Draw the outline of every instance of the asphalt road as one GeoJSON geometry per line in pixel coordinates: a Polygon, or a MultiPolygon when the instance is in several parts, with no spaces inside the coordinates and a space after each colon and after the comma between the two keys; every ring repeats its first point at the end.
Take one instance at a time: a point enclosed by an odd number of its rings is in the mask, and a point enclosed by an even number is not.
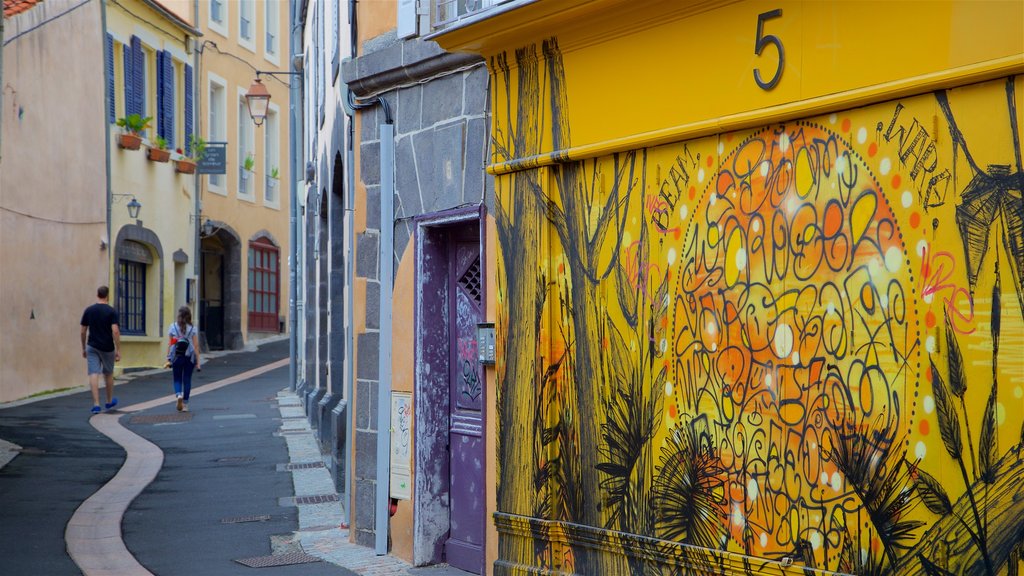
{"type": "MultiPolygon", "coordinates": [[[[126,547],[145,568],[158,575],[230,575],[239,574],[352,575],[351,571],[325,562],[254,570],[234,560],[271,554],[271,536],[284,539],[298,528],[297,508],[281,504],[281,500],[295,495],[289,473],[278,468],[289,461],[285,439],[275,434],[281,423],[275,395],[287,385],[287,366],[192,398],[190,421],[170,423],[142,422],[140,416],[177,414],[173,402],[120,418],[123,425],[163,449],[164,463],[154,482],[129,506],[121,526],[126,547]],[[270,516],[258,521],[224,523],[228,520],[257,516],[270,516]]],[[[87,391],[0,410],[0,438],[22,446],[23,452],[0,471],[0,575],[60,575],[81,573],[67,554],[63,538],[66,524],[78,506],[116,473],[124,461],[124,449],[89,426],[91,400],[87,391]]],[[[241,352],[209,360],[193,380],[193,389],[287,357],[287,341],[266,344],[256,352],[241,352]]],[[[122,408],[172,393],[169,371],[155,375],[139,377],[115,388],[122,408]]]]}

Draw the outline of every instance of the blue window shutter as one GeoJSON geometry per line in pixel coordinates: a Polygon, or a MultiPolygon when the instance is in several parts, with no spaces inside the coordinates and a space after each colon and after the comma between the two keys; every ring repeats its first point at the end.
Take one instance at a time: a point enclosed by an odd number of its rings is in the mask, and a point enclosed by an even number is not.
{"type": "Polygon", "coordinates": [[[113,123],[116,118],[115,86],[114,79],[114,59],[113,50],[114,46],[112,34],[106,33],[106,40],[105,62],[106,74],[106,86],[107,108],[108,123],[113,123]]]}
{"type": "Polygon", "coordinates": [[[186,155],[191,155],[191,136],[193,132],[193,76],[192,67],[187,64],[184,67],[184,129],[185,147],[186,155]]]}
{"type": "Polygon", "coordinates": [[[175,108],[174,95],[175,91],[174,72],[174,66],[172,57],[169,52],[164,52],[163,67],[164,65],[163,80],[161,85],[164,92],[163,102],[164,106],[164,118],[166,125],[166,132],[165,137],[169,149],[173,150],[176,148],[175,135],[175,108]]]}
{"type": "Polygon", "coordinates": [[[163,64],[166,55],[164,51],[156,51],[156,124],[158,136],[163,137],[166,141],[166,136],[165,103],[165,91],[163,90],[165,70],[163,64]]]}
{"type": "Polygon", "coordinates": [[[145,75],[145,56],[139,37],[133,36],[131,40],[131,44],[133,61],[133,87],[134,111],[144,118],[146,115],[145,75]]]}
{"type": "Polygon", "coordinates": [[[135,113],[134,86],[134,78],[133,69],[134,57],[129,45],[123,45],[124,67],[124,110],[125,116],[135,113]]]}

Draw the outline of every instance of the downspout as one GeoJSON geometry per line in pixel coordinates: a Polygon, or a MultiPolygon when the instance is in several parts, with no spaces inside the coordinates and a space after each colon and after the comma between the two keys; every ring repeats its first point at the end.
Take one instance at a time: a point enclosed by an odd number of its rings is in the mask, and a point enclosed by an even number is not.
{"type": "MultiPolygon", "coordinates": [[[[108,250],[108,267],[107,276],[110,280],[112,272],[114,248],[112,235],[112,196],[111,167],[111,142],[110,127],[106,119],[106,112],[110,105],[108,91],[104,87],[104,94],[105,110],[103,116],[103,123],[105,139],[106,199],[106,234],[108,250]]],[[[107,26],[107,0],[101,0],[100,4],[101,20],[101,27],[100,36],[104,52],[104,70],[106,67],[107,57],[106,52],[108,48],[106,40],[107,26]]]]}
{"type": "Polygon", "coordinates": [[[381,199],[380,256],[380,333],[378,419],[377,458],[377,477],[375,547],[377,555],[387,555],[390,494],[389,488],[390,468],[392,335],[392,309],[394,274],[394,165],[395,155],[394,126],[391,122],[390,114],[386,114],[386,123],[380,124],[380,195],[381,199]]]}
{"type": "MultiPolygon", "coordinates": [[[[298,250],[298,177],[300,173],[297,160],[300,149],[298,141],[301,125],[297,119],[298,107],[302,105],[300,90],[303,84],[303,77],[293,77],[289,85],[289,140],[290,184],[291,190],[289,228],[289,339],[289,385],[294,392],[298,389],[297,373],[298,355],[298,321],[296,293],[298,289],[297,270],[299,265],[298,250]]],[[[289,2],[290,21],[289,34],[290,51],[289,55],[291,71],[296,71],[294,55],[301,53],[301,44],[296,43],[302,39],[295,32],[299,24],[300,13],[298,2],[289,2]]]]}
{"type": "MultiPolygon", "coordinates": [[[[201,335],[204,328],[201,324],[202,316],[199,312],[201,285],[202,280],[201,273],[201,195],[202,177],[197,169],[194,178],[194,212],[195,216],[194,247],[194,255],[195,294],[192,295],[195,303],[194,318],[197,332],[201,335]]],[[[203,44],[198,42],[198,47],[193,50],[193,67],[195,71],[193,81],[193,94],[194,114],[193,125],[196,134],[202,134],[201,120],[202,116],[202,108],[200,95],[201,77],[201,57],[203,44]]],[[[194,27],[199,30],[199,0],[194,0],[194,27]]],[[[187,144],[192,135],[185,134],[187,144]]],[[[193,45],[197,44],[198,37],[193,40],[193,45]]]]}

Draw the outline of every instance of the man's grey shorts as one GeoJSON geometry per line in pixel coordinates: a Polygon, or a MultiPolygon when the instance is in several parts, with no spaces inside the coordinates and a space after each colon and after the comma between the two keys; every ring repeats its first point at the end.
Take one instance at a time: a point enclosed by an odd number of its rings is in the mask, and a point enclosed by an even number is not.
{"type": "Polygon", "coordinates": [[[107,352],[98,350],[88,345],[86,348],[87,355],[88,369],[88,375],[97,374],[112,374],[114,370],[115,358],[116,351],[111,351],[107,352]]]}

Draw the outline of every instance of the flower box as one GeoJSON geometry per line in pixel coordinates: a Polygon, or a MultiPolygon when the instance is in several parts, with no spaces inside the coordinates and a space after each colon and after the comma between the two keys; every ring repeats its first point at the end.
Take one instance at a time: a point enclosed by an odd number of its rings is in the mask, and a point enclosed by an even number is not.
{"type": "Polygon", "coordinates": [[[170,157],[170,151],[168,150],[150,147],[147,150],[147,157],[152,161],[165,163],[169,161],[170,157]]]}
{"type": "Polygon", "coordinates": [[[118,135],[118,143],[119,147],[129,150],[139,150],[142,142],[142,137],[137,134],[129,132],[125,132],[118,135]]]}
{"type": "Polygon", "coordinates": [[[184,174],[194,174],[196,169],[196,162],[185,158],[174,160],[176,172],[184,174]]]}

